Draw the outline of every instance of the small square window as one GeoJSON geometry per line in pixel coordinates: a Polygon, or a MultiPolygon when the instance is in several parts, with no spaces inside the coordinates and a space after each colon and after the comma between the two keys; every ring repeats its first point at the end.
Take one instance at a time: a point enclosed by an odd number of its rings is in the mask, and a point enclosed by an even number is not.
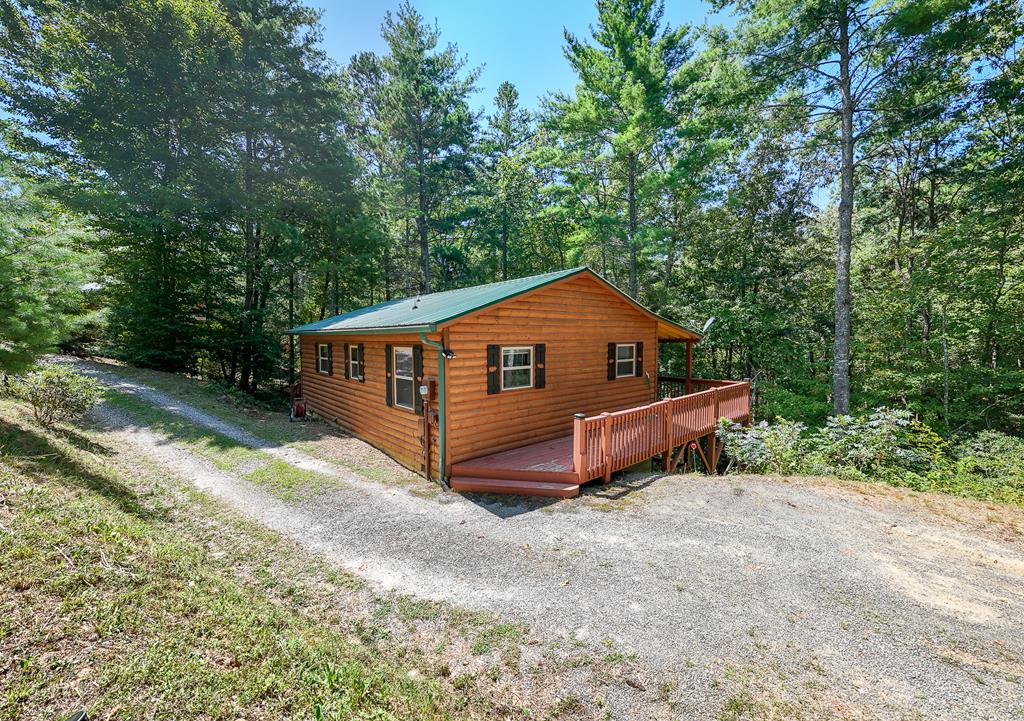
{"type": "Polygon", "coordinates": [[[359,355],[359,348],[358,344],[352,344],[348,348],[349,377],[354,380],[362,380],[359,355]]]}
{"type": "Polygon", "coordinates": [[[330,349],[328,344],[317,344],[317,369],[320,374],[329,374],[330,370],[330,349]]]}
{"type": "Polygon", "coordinates": [[[513,390],[533,387],[533,354],[534,350],[532,346],[522,347],[502,347],[502,369],[501,386],[502,390],[513,390]]]}
{"type": "Polygon", "coordinates": [[[634,376],[635,374],[635,368],[636,344],[616,344],[616,378],[634,376]]]}
{"type": "Polygon", "coordinates": [[[413,411],[415,400],[415,385],[413,351],[412,347],[393,347],[393,361],[394,405],[413,411]]]}

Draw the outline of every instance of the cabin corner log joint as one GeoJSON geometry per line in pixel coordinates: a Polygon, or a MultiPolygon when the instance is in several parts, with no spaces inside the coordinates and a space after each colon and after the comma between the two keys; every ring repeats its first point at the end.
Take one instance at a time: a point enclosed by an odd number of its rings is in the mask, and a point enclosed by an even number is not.
{"type": "Polygon", "coordinates": [[[556,496],[576,496],[581,484],[598,479],[607,482],[615,472],[656,457],[667,472],[686,462],[688,448],[712,471],[722,451],[714,435],[720,417],[743,423],[749,421],[749,382],[693,379],[692,350],[700,335],[643,307],[586,267],[536,276],[387,302],[292,329],[300,338],[300,380],[307,408],[375,446],[412,469],[458,490],[556,496]],[[645,351],[666,342],[686,343],[686,373],[681,377],[659,375],[656,351],[646,360],[645,351]],[[335,347],[344,359],[344,373],[334,367],[335,347]]]}

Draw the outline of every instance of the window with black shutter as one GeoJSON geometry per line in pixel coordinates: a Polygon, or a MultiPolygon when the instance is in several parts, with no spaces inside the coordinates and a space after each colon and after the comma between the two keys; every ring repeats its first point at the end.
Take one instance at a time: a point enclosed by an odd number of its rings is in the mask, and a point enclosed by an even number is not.
{"type": "MultiPolygon", "coordinates": [[[[416,355],[415,350],[420,346],[394,346],[392,351],[393,355],[392,369],[393,379],[389,385],[393,386],[392,399],[394,406],[421,412],[421,404],[417,403],[418,392],[416,377],[416,355]]],[[[422,358],[420,354],[420,365],[422,368],[422,358]]]]}
{"type": "Polygon", "coordinates": [[[317,360],[316,364],[318,373],[325,374],[329,374],[329,344],[316,344],[317,360]]]}
{"type": "Polygon", "coordinates": [[[346,364],[346,373],[345,377],[348,379],[363,381],[362,364],[362,344],[345,344],[346,364]]]}
{"type": "Polygon", "coordinates": [[[608,343],[608,379],[613,380],[618,378],[639,376],[643,375],[642,364],[642,358],[643,342],[633,343],[608,343]]]}
{"type": "Polygon", "coordinates": [[[419,392],[419,388],[423,381],[423,353],[421,344],[412,347],[413,354],[414,392],[414,404],[416,415],[423,415],[424,409],[424,402],[422,394],[419,392]]]}
{"type": "Polygon", "coordinates": [[[493,344],[487,345],[487,394],[496,394],[500,392],[501,388],[501,381],[500,377],[501,369],[501,349],[499,345],[493,344]]]}
{"type": "Polygon", "coordinates": [[[501,391],[524,389],[534,387],[534,346],[502,346],[501,351],[501,391]]]}
{"type": "Polygon", "coordinates": [[[386,368],[385,379],[385,387],[386,403],[389,407],[393,406],[393,369],[392,346],[389,344],[385,344],[385,364],[386,368]]]}
{"type": "Polygon", "coordinates": [[[497,344],[488,344],[487,349],[487,394],[495,394],[505,391],[524,390],[532,388],[544,388],[546,384],[546,344],[501,346],[497,344]]]}

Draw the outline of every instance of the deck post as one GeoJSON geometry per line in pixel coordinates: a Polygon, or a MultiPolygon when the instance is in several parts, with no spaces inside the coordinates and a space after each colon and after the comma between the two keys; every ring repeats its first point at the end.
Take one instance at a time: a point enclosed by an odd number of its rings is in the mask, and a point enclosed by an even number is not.
{"type": "Polygon", "coordinates": [[[586,434],[584,421],[586,417],[584,413],[575,413],[574,418],[573,445],[573,460],[574,468],[581,484],[589,480],[586,478],[588,463],[588,454],[586,434]]]}
{"type": "Polygon", "coordinates": [[[671,462],[671,452],[674,445],[672,436],[674,428],[673,417],[672,402],[670,398],[663,401],[664,407],[663,440],[662,470],[666,472],[669,471],[671,462]]]}
{"type": "Polygon", "coordinates": [[[692,359],[693,341],[686,341],[686,356],[685,379],[685,394],[688,395],[692,393],[692,359]]]}
{"type": "Polygon", "coordinates": [[[714,467],[708,467],[709,474],[713,475],[717,474],[717,465],[718,455],[716,451],[717,436],[716,431],[719,419],[720,409],[720,389],[716,387],[713,391],[714,405],[714,413],[712,418],[713,424],[712,430],[708,438],[709,456],[713,459],[714,467]]]}
{"type": "Polygon", "coordinates": [[[604,459],[604,468],[603,483],[606,484],[610,482],[613,468],[612,447],[612,417],[607,411],[601,414],[603,419],[602,434],[602,438],[604,459]]]}

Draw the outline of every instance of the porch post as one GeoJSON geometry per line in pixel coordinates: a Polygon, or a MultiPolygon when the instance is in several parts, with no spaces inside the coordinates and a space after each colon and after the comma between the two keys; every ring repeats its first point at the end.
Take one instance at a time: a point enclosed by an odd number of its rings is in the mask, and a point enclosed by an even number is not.
{"type": "Polygon", "coordinates": [[[610,482],[613,469],[612,446],[612,440],[611,436],[612,426],[612,416],[607,412],[603,412],[601,415],[603,419],[602,435],[604,459],[604,468],[603,483],[606,484],[610,482]]]}
{"type": "MultiPolygon", "coordinates": [[[[718,454],[716,446],[717,438],[716,431],[720,414],[720,401],[719,394],[721,389],[716,387],[713,391],[714,401],[713,427],[712,431],[708,437],[709,455],[713,459],[714,467],[708,466],[707,469],[710,475],[717,475],[717,464],[718,454]]],[[[705,462],[707,466],[706,458],[705,462]]]]}
{"type": "Polygon", "coordinates": [[[685,382],[685,394],[690,395],[692,392],[692,355],[693,341],[686,341],[686,359],[685,382]]]}
{"type": "Polygon", "coordinates": [[[585,434],[585,414],[581,413],[574,414],[573,462],[575,471],[581,484],[589,480],[586,476],[588,463],[587,455],[588,449],[585,434]]]}
{"type": "Polygon", "coordinates": [[[665,473],[670,469],[672,450],[674,446],[672,435],[674,429],[673,416],[673,402],[670,398],[663,401],[664,407],[663,440],[662,469],[665,473]]]}

